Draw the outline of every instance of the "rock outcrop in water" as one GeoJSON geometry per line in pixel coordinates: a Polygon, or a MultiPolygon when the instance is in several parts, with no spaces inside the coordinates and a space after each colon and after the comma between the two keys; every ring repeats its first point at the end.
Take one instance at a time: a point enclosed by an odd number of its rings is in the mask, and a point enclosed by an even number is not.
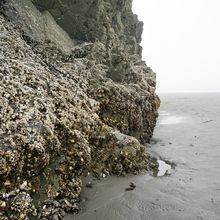
{"type": "Polygon", "coordinates": [[[8,0],[1,1],[0,30],[0,173],[0,219],[61,219],[66,212],[78,212],[78,205],[81,188],[81,175],[89,171],[98,177],[111,174],[122,175],[128,173],[135,173],[141,170],[150,168],[150,157],[141,143],[147,142],[152,135],[158,112],[159,100],[155,93],[155,73],[141,59],[141,49],[140,44],[143,25],[131,11],[131,1],[112,0],[108,1],[96,0],[8,0]]]}

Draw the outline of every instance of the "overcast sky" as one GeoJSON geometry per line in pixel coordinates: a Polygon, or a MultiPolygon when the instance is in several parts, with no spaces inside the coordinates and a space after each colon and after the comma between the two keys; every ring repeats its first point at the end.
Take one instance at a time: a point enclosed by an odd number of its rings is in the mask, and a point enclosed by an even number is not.
{"type": "Polygon", "coordinates": [[[157,74],[157,91],[179,91],[220,90],[220,0],[133,0],[133,10],[144,23],[144,33],[142,37],[142,45],[144,49],[143,54],[143,58],[146,62],[157,74]]]}

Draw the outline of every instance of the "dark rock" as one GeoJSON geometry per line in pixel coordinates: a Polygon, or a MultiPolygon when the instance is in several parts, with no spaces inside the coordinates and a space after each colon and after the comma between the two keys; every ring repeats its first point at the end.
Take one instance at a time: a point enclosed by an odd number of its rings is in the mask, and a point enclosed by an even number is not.
{"type": "Polygon", "coordinates": [[[86,182],[86,187],[88,188],[92,188],[93,187],[93,183],[92,182],[88,182],[87,184],[86,182]]]}
{"type": "Polygon", "coordinates": [[[125,191],[131,191],[135,189],[136,187],[136,185],[132,182],[131,182],[128,188],[125,189],[125,191]]]}

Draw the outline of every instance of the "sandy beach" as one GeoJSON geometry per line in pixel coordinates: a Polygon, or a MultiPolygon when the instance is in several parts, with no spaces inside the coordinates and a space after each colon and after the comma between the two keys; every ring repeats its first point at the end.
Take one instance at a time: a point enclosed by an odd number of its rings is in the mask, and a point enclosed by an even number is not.
{"type": "Polygon", "coordinates": [[[219,161],[220,155],[220,94],[210,93],[205,94],[159,94],[162,101],[160,111],[160,115],[151,145],[147,146],[147,150],[158,159],[165,161],[172,165],[172,169],[168,171],[165,176],[155,177],[148,173],[124,177],[110,177],[101,181],[93,180],[93,188],[84,187],[81,198],[82,200],[80,213],[76,216],[67,215],[64,220],[114,220],[185,220],[220,220],[220,165],[219,161]],[[131,181],[137,186],[133,191],[125,191],[131,181]]]}

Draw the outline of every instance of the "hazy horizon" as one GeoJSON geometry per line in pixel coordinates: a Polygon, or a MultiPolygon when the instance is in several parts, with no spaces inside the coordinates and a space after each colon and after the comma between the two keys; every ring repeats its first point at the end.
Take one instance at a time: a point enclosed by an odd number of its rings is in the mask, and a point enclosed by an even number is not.
{"type": "Polygon", "coordinates": [[[142,38],[143,54],[143,58],[146,62],[157,74],[157,92],[179,92],[220,91],[220,78],[219,74],[220,70],[220,12],[220,0],[196,0],[192,1],[188,0],[145,0],[144,2],[140,0],[133,0],[133,10],[144,23],[144,32],[142,38]]]}

